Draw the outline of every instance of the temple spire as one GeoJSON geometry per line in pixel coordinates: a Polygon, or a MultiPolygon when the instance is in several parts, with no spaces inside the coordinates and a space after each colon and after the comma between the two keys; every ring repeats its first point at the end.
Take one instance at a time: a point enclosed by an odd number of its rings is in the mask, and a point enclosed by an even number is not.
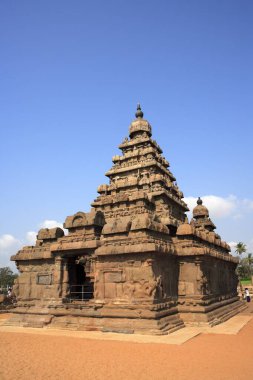
{"type": "Polygon", "coordinates": [[[139,103],[137,105],[137,110],[135,114],[136,118],[143,118],[143,114],[144,115],[141,109],[141,107],[139,103]]]}

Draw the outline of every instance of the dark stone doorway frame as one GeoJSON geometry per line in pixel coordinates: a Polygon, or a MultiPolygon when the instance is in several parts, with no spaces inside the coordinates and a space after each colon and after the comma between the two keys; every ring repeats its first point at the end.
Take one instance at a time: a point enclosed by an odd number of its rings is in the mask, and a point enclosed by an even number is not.
{"type": "Polygon", "coordinates": [[[68,258],[68,263],[69,285],[69,302],[79,302],[88,301],[94,298],[94,280],[90,273],[87,270],[88,265],[85,265],[89,257],[82,256],[83,260],[80,260],[80,255],[76,255],[68,258]]]}

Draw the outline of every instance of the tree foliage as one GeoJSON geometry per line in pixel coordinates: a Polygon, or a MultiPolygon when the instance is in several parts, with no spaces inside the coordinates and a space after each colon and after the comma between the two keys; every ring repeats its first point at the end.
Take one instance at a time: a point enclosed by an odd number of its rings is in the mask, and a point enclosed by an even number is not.
{"type": "Polygon", "coordinates": [[[250,278],[253,274],[253,258],[251,253],[248,253],[246,257],[242,257],[243,253],[246,253],[247,251],[247,246],[243,242],[239,242],[236,246],[235,252],[239,255],[240,259],[237,269],[237,273],[239,277],[239,278],[243,279],[244,278],[250,278]]]}
{"type": "Polygon", "coordinates": [[[7,288],[7,286],[11,286],[11,288],[13,284],[15,279],[18,277],[18,274],[13,273],[13,271],[8,267],[3,267],[1,268],[0,269],[0,287],[5,288],[7,288]]]}
{"type": "Polygon", "coordinates": [[[246,245],[242,242],[238,242],[235,248],[236,248],[235,251],[237,254],[241,256],[241,255],[247,251],[247,249],[246,245]]]}

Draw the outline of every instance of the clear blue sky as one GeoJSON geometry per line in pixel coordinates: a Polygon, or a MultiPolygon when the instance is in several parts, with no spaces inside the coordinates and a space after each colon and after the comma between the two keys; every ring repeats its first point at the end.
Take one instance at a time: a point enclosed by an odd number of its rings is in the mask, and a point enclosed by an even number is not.
{"type": "Polygon", "coordinates": [[[112,166],[111,157],[118,153],[117,146],[128,133],[128,126],[133,118],[137,102],[141,103],[145,116],[153,126],[153,138],[158,141],[185,196],[212,195],[226,199],[232,194],[236,198],[237,208],[235,213],[215,221],[224,238],[229,240],[253,242],[252,220],[253,214],[252,142],[253,104],[253,2],[249,0],[216,0],[96,1],[75,0],[9,1],[0,2],[0,179],[0,212],[1,216],[0,235],[9,234],[22,241],[27,231],[34,231],[46,219],[61,221],[78,210],[88,211],[99,184],[107,182],[104,173],[112,166]],[[237,215],[242,204],[243,216],[237,215]]]}

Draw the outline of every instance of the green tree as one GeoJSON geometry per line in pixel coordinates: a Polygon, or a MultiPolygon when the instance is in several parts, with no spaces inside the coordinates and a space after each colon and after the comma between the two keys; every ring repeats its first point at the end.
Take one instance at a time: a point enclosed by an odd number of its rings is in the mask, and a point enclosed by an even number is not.
{"type": "Polygon", "coordinates": [[[237,273],[240,279],[249,279],[251,275],[251,272],[248,263],[244,260],[246,259],[242,259],[239,264],[237,268],[237,273]]]}
{"type": "Polygon", "coordinates": [[[1,268],[0,269],[0,287],[5,288],[8,286],[12,286],[14,282],[14,281],[18,276],[18,274],[13,273],[13,271],[8,267],[3,267],[1,268]]]}
{"type": "Polygon", "coordinates": [[[253,258],[251,253],[248,253],[247,257],[244,259],[246,263],[246,265],[248,266],[248,270],[250,277],[253,273],[253,258]]]}
{"type": "Polygon", "coordinates": [[[247,249],[246,245],[242,242],[238,242],[235,248],[236,248],[235,251],[239,256],[240,256],[247,251],[247,249]]]}
{"type": "Polygon", "coordinates": [[[242,258],[243,253],[246,253],[247,249],[246,244],[243,243],[243,242],[239,242],[236,244],[235,251],[238,255],[240,257],[236,272],[237,272],[239,278],[242,279],[247,279],[251,277],[251,271],[252,273],[251,264],[252,264],[251,259],[251,254],[249,254],[247,258],[242,258]]]}
{"type": "Polygon", "coordinates": [[[251,253],[248,253],[247,257],[241,259],[237,268],[237,272],[240,278],[243,279],[250,279],[253,274],[253,258],[251,253]]]}

